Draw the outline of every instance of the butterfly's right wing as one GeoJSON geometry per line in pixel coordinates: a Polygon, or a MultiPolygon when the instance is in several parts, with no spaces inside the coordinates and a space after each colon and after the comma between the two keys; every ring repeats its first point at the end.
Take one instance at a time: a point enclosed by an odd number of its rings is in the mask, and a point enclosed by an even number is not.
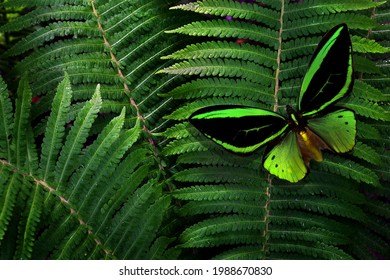
{"type": "Polygon", "coordinates": [[[203,133],[204,135],[228,150],[239,153],[248,153],[253,151],[271,141],[279,137],[285,132],[288,127],[287,120],[282,116],[276,113],[266,110],[250,107],[224,106],[211,106],[199,110],[192,114],[189,119],[190,123],[203,133]]]}

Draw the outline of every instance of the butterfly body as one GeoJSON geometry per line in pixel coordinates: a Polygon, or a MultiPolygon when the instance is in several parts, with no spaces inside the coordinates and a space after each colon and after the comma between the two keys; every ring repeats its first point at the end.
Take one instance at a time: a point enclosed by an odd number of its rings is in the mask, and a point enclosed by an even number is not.
{"type": "Polygon", "coordinates": [[[349,152],[355,144],[356,128],[356,120],[352,111],[344,108],[337,108],[332,105],[350,93],[353,84],[352,49],[348,28],[344,23],[331,29],[323,38],[319,44],[309,64],[308,70],[303,80],[296,111],[290,106],[286,106],[286,116],[260,108],[237,106],[214,106],[201,109],[191,115],[189,121],[206,136],[230,151],[241,153],[250,153],[263,146],[268,144],[263,159],[263,166],[272,174],[282,179],[292,182],[297,182],[306,176],[311,160],[323,161],[322,150],[326,149],[339,153],[349,152]]]}

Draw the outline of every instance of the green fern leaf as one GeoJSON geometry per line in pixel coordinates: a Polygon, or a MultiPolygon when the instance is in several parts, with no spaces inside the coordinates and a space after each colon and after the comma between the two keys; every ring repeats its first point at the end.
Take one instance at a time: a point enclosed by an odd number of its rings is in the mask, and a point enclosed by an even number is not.
{"type": "Polygon", "coordinates": [[[122,128],[124,122],[125,110],[123,109],[120,115],[112,120],[104,129],[92,145],[87,148],[83,157],[80,161],[80,168],[71,176],[70,181],[70,189],[65,191],[69,192],[69,198],[70,200],[74,197],[72,196],[83,197],[86,195],[86,190],[82,185],[83,180],[90,180],[91,177],[97,169],[99,165],[100,160],[109,152],[109,149],[113,143],[119,136],[120,131],[122,128]]]}
{"type": "Polygon", "coordinates": [[[7,89],[6,85],[0,75],[0,158],[4,158],[10,161],[12,160],[11,155],[11,143],[10,143],[13,126],[12,117],[12,110],[13,110],[12,106],[7,89]]]}
{"type": "Polygon", "coordinates": [[[356,1],[352,0],[333,0],[329,1],[317,0],[310,0],[299,3],[293,5],[289,5],[288,9],[286,12],[286,17],[289,19],[296,19],[302,17],[303,15],[306,17],[312,17],[316,15],[332,14],[336,13],[340,13],[352,10],[364,10],[376,7],[386,2],[373,2],[369,0],[360,0],[356,1]]]}
{"type": "Polygon", "coordinates": [[[100,94],[100,87],[98,86],[91,100],[87,102],[78,115],[75,120],[74,124],[71,129],[67,137],[64,145],[62,149],[55,168],[55,176],[56,180],[60,185],[67,180],[67,179],[74,170],[75,166],[72,162],[80,153],[83,145],[87,139],[88,133],[90,129],[93,122],[96,118],[100,108],[101,108],[102,102],[100,94]]]}
{"type": "Polygon", "coordinates": [[[256,185],[259,179],[259,173],[254,171],[249,170],[245,170],[241,168],[231,167],[217,168],[219,167],[199,167],[185,170],[175,173],[174,178],[176,180],[184,182],[200,182],[204,183],[209,182],[213,182],[217,183],[222,182],[226,183],[237,182],[243,182],[250,183],[256,185]]]}
{"type": "Polygon", "coordinates": [[[203,36],[225,38],[236,38],[247,39],[256,41],[261,42],[271,47],[275,47],[277,44],[277,39],[278,37],[276,32],[269,29],[261,29],[257,28],[250,24],[243,22],[232,22],[224,20],[212,20],[210,21],[201,21],[192,23],[179,28],[174,30],[169,31],[168,33],[174,33],[185,34],[193,36],[203,36]]]}
{"type": "Polygon", "coordinates": [[[224,0],[220,1],[212,0],[205,0],[203,1],[198,1],[194,3],[190,3],[178,5],[171,8],[172,9],[180,9],[186,11],[191,11],[203,14],[213,15],[222,17],[229,16],[236,18],[242,19],[259,21],[267,23],[271,27],[278,27],[278,14],[274,10],[263,7],[259,5],[254,5],[246,3],[235,2],[224,0]]]}
{"type": "Polygon", "coordinates": [[[249,62],[241,62],[233,60],[223,59],[225,60],[220,59],[216,61],[207,59],[199,59],[201,60],[188,61],[177,63],[170,67],[163,70],[162,72],[170,74],[193,75],[205,76],[234,77],[240,77],[254,82],[259,81],[264,85],[271,85],[273,79],[270,71],[266,68],[260,66],[256,64],[249,62]]]}
{"type": "Polygon", "coordinates": [[[380,156],[374,149],[367,145],[363,143],[359,142],[357,142],[353,150],[352,149],[352,154],[357,157],[375,165],[381,165],[381,161],[380,156]]]}
{"type": "Polygon", "coordinates": [[[15,172],[12,167],[5,163],[1,161],[0,170],[0,180],[2,187],[0,190],[0,240],[4,240],[4,235],[5,235],[13,213],[13,210],[15,207],[17,196],[19,190],[22,186],[22,177],[20,172],[15,172]]]}
{"type": "Polygon", "coordinates": [[[79,204],[79,209],[80,213],[92,213],[92,215],[100,210],[97,206],[100,199],[101,191],[100,187],[102,187],[106,184],[102,184],[102,182],[108,183],[110,176],[112,176],[119,163],[131,146],[138,140],[141,131],[138,121],[135,127],[122,133],[110,147],[110,154],[106,156],[104,161],[100,163],[98,169],[100,174],[97,174],[89,181],[90,187],[87,194],[87,198],[79,204]]]}
{"type": "Polygon", "coordinates": [[[269,87],[261,85],[257,83],[245,80],[235,80],[224,78],[210,78],[206,79],[198,79],[188,83],[186,83],[176,88],[167,94],[161,95],[164,97],[171,97],[177,99],[195,99],[213,97],[244,97],[247,99],[265,103],[272,102],[273,98],[274,98],[269,87]]]}
{"type": "Polygon", "coordinates": [[[379,90],[372,86],[360,80],[356,80],[354,86],[353,92],[353,96],[360,98],[369,100],[374,101],[389,101],[389,97],[384,94],[379,90]]]}
{"type": "Polygon", "coordinates": [[[33,187],[33,195],[31,195],[31,200],[27,204],[23,216],[26,215],[25,219],[26,223],[19,226],[19,234],[24,237],[19,239],[23,241],[19,243],[14,257],[17,259],[31,259],[33,248],[35,242],[36,236],[36,231],[40,221],[42,212],[43,204],[44,193],[42,187],[39,183],[35,183],[33,187]]]}
{"type": "Polygon", "coordinates": [[[13,136],[12,140],[12,144],[15,155],[15,161],[16,167],[21,168],[24,166],[25,162],[27,134],[29,124],[32,93],[27,78],[23,77],[19,84],[17,95],[15,118],[13,136]]]}
{"type": "Polygon", "coordinates": [[[241,246],[243,247],[239,247],[229,250],[228,250],[214,257],[213,259],[218,260],[249,260],[247,259],[254,260],[265,259],[265,254],[261,247],[259,246],[241,246]]]}
{"type": "Polygon", "coordinates": [[[389,52],[389,49],[384,47],[378,43],[376,41],[361,37],[356,36],[352,36],[351,38],[354,52],[361,53],[385,53],[389,52]]]}
{"type": "Polygon", "coordinates": [[[160,225],[167,210],[170,205],[170,198],[166,196],[162,197],[149,207],[145,213],[140,217],[143,222],[141,227],[137,229],[137,234],[133,240],[132,240],[134,245],[143,244],[143,246],[133,246],[126,248],[126,251],[124,255],[126,259],[132,258],[137,259],[141,259],[145,258],[145,249],[149,249],[160,225]]]}
{"type": "MultiPolygon", "coordinates": [[[[53,20],[58,20],[62,21],[73,20],[91,19],[92,16],[89,10],[84,6],[78,6],[66,5],[62,6],[58,5],[53,7],[44,7],[34,10],[27,14],[19,17],[17,21],[12,21],[0,27],[0,32],[14,31],[18,31],[41,23],[53,20]]],[[[19,0],[18,5],[21,5],[19,0]]]]}
{"type": "Polygon", "coordinates": [[[390,116],[385,109],[378,104],[366,100],[352,99],[345,105],[345,106],[351,109],[356,113],[365,117],[371,118],[377,120],[388,121],[390,120],[390,116]]]}
{"type": "Polygon", "coordinates": [[[203,185],[190,187],[177,190],[172,192],[172,196],[179,199],[184,200],[189,200],[200,201],[205,200],[209,201],[218,200],[238,200],[240,199],[246,201],[252,200],[256,200],[259,193],[258,187],[256,186],[243,188],[237,185],[233,184],[225,184],[221,185],[203,185]]]}
{"type": "Polygon", "coordinates": [[[202,237],[205,237],[224,234],[226,232],[236,232],[236,234],[240,234],[241,231],[246,231],[251,230],[255,231],[264,229],[264,224],[259,222],[255,217],[247,216],[242,216],[232,215],[216,218],[212,218],[199,223],[185,230],[180,237],[183,243],[183,247],[191,247],[194,242],[198,243],[202,240],[207,241],[202,237]]]}
{"type": "Polygon", "coordinates": [[[291,252],[296,252],[304,256],[310,256],[310,258],[319,259],[329,259],[336,260],[349,259],[347,260],[353,259],[351,256],[336,247],[327,245],[322,243],[319,243],[314,246],[297,244],[293,243],[286,243],[284,244],[279,244],[272,246],[271,251],[279,253],[283,253],[285,254],[291,252]]]}
{"type": "Polygon", "coordinates": [[[48,120],[44,140],[43,138],[40,166],[42,170],[42,176],[44,181],[51,181],[54,177],[53,171],[55,167],[55,163],[61,147],[65,131],[66,118],[70,109],[70,105],[72,96],[72,91],[71,91],[69,78],[66,74],[63,82],[60,83],[58,87],[57,92],[53,101],[52,111],[48,120]]]}
{"type": "Polygon", "coordinates": [[[266,48],[262,48],[258,46],[253,46],[249,44],[239,44],[231,42],[222,41],[210,42],[206,42],[199,44],[190,45],[185,48],[174,53],[170,55],[162,57],[162,59],[172,59],[176,60],[195,59],[220,58],[229,58],[245,60],[252,61],[261,65],[269,67],[274,66],[275,62],[275,58],[276,54],[270,50],[266,48]]]}
{"type": "Polygon", "coordinates": [[[342,175],[342,176],[356,180],[358,182],[364,182],[375,186],[379,184],[378,176],[374,172],[367,168],[350,160],[342,159],[336,156],[332,156],[328,155],[327,159],[320,165],[321,169],[326,170],[333,173],[342,175]]]}
{"type": "Polygon", "coordinates": [[[145,256],[145,259],[151,260],[174,259],[178,259],[180,251],[176,249],[169,248],[170,244],[175,241],[175,238],[161,237],[154,242],[149,251],[147,256],[145,256]]]}
{"type": "Polygon", "coordinates": [[[99,35],[99,30],[93,25],[88,23],[78,22],[63,22],[59,23],[53,23],[27,36],[25,40],[18,42],[20,43],[15,44],[13,48],[6,52],[7,55],[15,56],[23,53],[36,47],[42,46],[45,43],[53,39],[53,37],[57,37],[73,36],[76,38],[81,35],[91,35],[95,36],[99,35]]]}

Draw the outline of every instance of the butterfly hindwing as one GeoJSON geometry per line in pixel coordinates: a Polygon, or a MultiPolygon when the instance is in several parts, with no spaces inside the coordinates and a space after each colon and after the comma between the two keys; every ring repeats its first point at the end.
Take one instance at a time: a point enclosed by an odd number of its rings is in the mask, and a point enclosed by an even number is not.
{"type": "Polygon", "coordinates": [[[286,119],[282,116],[276,113],[266,110],[250,107],[224,106],[213,106],[201,109],[192,114],[188,121],[192,124],[206,136],[230,151],[241,153],[248,153],[253,151],[281,135],[288,127],[286,119]]]}
{"type": "Polygon", "coordinates": [[[338,153],[344,153],[349,151],[353,148],[355,144],[356,128],[356,120],[353,112],[350,110],[342,108],[331,112],[321,116],[321,117],[309,119],[308,122],[308,127],[319,136],[320,136],[325,143],[334,151],[338,153]]]}
{"type": "Polygon", "coordinates": [[[319,44],[311,60],[307,71],[304,77],[301,88],[298,103],[298,110],[305,116],[309,116],[317,113],[340,99],[346,95],[351,91],[353,84],[353,73],[352,46],[348,29],[347,24],[342,24],[336,26],[327,32],[319,44]]]}
{"type": "Polygon", "coordinates": [[[305,177],[307,170],[299,148],[296,132],[289,131],[286,136],[267,153],[265,155],[263,163],[264,168],[268,170],[272,174],[282,179],[287,180],[293,183],[297,182],[305,177]]]}

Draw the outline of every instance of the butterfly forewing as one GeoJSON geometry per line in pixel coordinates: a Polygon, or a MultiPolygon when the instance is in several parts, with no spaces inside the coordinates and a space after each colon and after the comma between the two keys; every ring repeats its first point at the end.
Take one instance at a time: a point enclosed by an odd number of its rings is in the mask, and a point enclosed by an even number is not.
{"type": "Polygon", "coordinates": [[[279,114],[266,110],[250,107],[222,106],[212,106],[196,111],[188,120],[206,136],[230,151],[241,153],[247,153],[252,152],[270,141],[282,135],[288,126],[285,118],[279,114]]]}
{"type": "Polygon", "coordinates": [[[302,84],[298,102],[298,109],[303,115],[307,116],[315,114],[324,109],[328,106],[334,103],[346,95],[351,91],[353,84],[353,74],[352,47],[348,29],[344,23],[331,29],[322,39],[313,55],[306,73],[302,84]]]}

